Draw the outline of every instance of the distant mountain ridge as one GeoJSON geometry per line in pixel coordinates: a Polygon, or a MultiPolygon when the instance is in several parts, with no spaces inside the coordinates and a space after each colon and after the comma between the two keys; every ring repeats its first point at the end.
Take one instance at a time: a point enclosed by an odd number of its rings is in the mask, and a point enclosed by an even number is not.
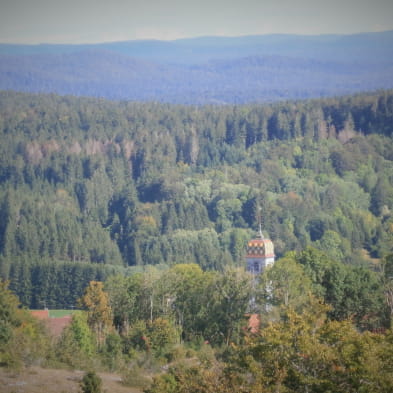
{"type": "Polygon", "coordinates": [[[314,36],[276,35],[234,37],[206,37],[168,41],[158,41],[150,40],[78,45],[22,45],[0,44],[0,89],[33,92],[52,92],[84,96],[98,96],[112,99],[146,101],[156,101],[186,104],[264,102],[278,100],[330,96],[393,87],[393,31],[377,33],[367,33],[351,35],[328,35],[314,36]]]}
{"type": "Polygon", "coordinates": [[[361,60],[376,61],[393,61],[392,47],[393,39],[393,31],[373,33],[363,33],[348,35],[301,35],[279,34],[231,37],[203,37],[180,39],[171,41],[145,40],[125,41],[94,44],[44,44],[34,45],[12,44],[0,44],[0,54],[28,55],[37,54],[61,54],[86,51],[87,50],[105,50],[129,56],[167,63],[189,64],[208,61],[212,59],[223,58],[247,57],[253,55],[283,55],[308,58],[330,59],[333,54],[337,56],[334,60],[349,61],[361,60]]]}

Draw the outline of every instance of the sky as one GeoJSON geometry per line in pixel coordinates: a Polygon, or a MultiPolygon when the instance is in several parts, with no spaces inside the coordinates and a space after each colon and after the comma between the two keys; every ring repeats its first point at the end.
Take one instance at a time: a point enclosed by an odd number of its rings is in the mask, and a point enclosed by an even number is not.
{"type": "Polygon", "coordinates": [[[205,36],[237,36],[278,33],[311,35],[318,34],[349,34],[393,30],[393,0],[158,0],[0,0],[0,43],[23,43],[27,44],[50,43],[91,43],[148,39],[170,40],[182,38],[205,36]]]}

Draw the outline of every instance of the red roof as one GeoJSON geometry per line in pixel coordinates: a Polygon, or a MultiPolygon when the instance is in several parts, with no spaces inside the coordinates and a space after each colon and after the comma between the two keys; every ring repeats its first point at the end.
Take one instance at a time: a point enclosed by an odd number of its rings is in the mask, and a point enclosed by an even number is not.
{"type": "Polygon", "coordinates": [[[58,337],[62,334],[63,329],[71,323],[72,317],[71,315],[63,316],[65,317],[53,318],[49,317],[49,310],[30,310],[32,316],[36,318],[44,321],[50,333],[54,337],[58,337]]]}
{"type": "Polygon", "coordinates": [[[33,316],[38,319],[43,320],[48,319],[49,317],[49,310],[47,309],[43,310],[30,310],[32,316],[33,316]]]}
{"type": "Polygon", "coordinates": [[[49,318],[46,322],[46,324],[51,334],[55,337],[59,337],[61,334],[64,328],[68,326],[71,322],[72,318],[72,316],[70,315],[58,318],[49,318]]]}

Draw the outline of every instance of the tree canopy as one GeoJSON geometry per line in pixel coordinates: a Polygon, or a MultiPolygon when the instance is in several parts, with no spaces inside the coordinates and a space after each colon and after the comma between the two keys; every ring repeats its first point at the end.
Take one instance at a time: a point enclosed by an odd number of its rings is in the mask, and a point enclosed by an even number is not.
{"type": "Polygon", "coordinates": [[[74,303],[91,280],[103,281],[109,274],[135,272],[147,265],[166,266],[185,263],[196,263],[204,270],[219,270],[243,264],[244,245],[256,229],[257,215],[261,212],[264,231],[274,242],[277,257],[312,246],[340,263],[376,268],[379,260],[392,252],[392,133],[393,93],[387,90],[344,97],[258,105],[206,106],[197,107],[151,103],[113,102],[100,99],[38,94],[34,95],[5,91],[0,94],[0,275],[7,279],[24,304],[34,307],[49,305],[66,307],[74,303]]]}

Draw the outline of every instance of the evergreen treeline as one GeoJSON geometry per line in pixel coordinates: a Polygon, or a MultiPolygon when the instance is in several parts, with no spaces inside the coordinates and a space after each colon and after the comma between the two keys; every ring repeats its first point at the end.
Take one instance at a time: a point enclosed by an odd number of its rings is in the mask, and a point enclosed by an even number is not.
{"type": "Polygon", "coordinates": [[[261,208],[264,231],[273,239],[278,257],[291,250],[303,250],[308,244],[323,251],[334,260],[355,265],[375,265],[378,258],[392,252],[393,173],[392,169],[393,91],[381,91],[347,97],[263,105],[189,107],[152,103],[112,102],[99,99],[36,95],[8,92],[0,92],[0,262],[1,276],[11,279],[11,288],[21,295],[23,304],[40,308],[45,300],[54,306],[72,303],[89,280],[106,278],[108,265],[119,271],[129,266],[187,263],[193,262],[208,270],[243,263],[244,245],[255,229],[256,216],[261,208]],[[62,277],[68,269],[74,269],[73,277],[80,277],[74,293],[65,300],[60,299],[62,277]],[[44,270],[55,288],[50,294],[43,289],[40,275],[44,270]]]}

